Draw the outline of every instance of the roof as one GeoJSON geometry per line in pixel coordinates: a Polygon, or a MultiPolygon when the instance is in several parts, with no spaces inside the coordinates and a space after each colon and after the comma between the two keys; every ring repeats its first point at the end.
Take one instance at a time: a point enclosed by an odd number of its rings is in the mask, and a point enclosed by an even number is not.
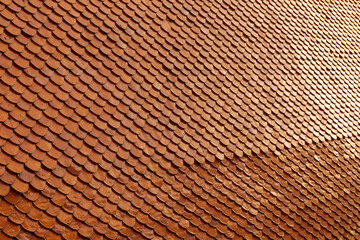
{"type": "Polygon", "coordinates": [[[194,239],[242,239],[358,239],[360,230],[359,167],[360,146],[359,129],[359,31],[360,7],[356,1],[290,0],[273,1],[261,0],[246,1],[218,0],[112,1],[82,0],[45,1],[27,0],[0,1],[0,239],[73,239],[77,238],[106,239],[172,239],[177,238],[194,239]]]}

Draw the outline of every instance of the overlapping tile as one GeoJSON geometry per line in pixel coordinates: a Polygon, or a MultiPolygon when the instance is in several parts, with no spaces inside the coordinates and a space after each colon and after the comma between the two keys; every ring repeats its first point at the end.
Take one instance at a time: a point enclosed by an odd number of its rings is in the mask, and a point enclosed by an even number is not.
{"type": "Polygon", "coordinates": [[[0,239],[73,239],[77,238],[132,239],[176,238],[197,239],[257,238],[266,239],[357,239],[359,216],[358,194],[359,180],[358,95],[358,30],[359,8],[356,3],[345,1],[210,1],[198,2],[190,0],[146,1],[17,1],[1,2],[0,10],[0,239]]]}

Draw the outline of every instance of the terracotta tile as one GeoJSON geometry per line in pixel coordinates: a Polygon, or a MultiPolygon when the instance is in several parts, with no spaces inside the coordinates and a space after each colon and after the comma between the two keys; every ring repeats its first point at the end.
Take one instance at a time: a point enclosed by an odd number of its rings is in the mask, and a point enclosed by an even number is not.
{"type": "Polygon", "coordinates": [[[6,153],[11,156],[13,156],[17,154],[19,150],[19,147],[11,142],[9,141],[5,143],[6,144],[2,146],[2,150],[6,153]]]}
{"type": "Polygon", "coordinates": [[[0,206],[0,210],[1,214],[5,216],[9,216],[13,211],[14,208],[13,205],[10,204],[5,201],[1,201],[0,206]]]}
{"type": "Polygon", "coordinates": [[[23,181],[19,179],[16,179],[14,183],[13,182],[12,186],[16,191],[23,193],[26,192],[29,188],[29,183],[23,181]]]}
{"type": "Polygon", "coordinates": [[[33,220],[29,218],[25,218],[23,225],[22,225],[27,231],[34,232],[39,226],[38,222],[33,220]]]}
{"type": "MultiPolygon", "coordinates": [[[[7,217],[3,216],[0,217],[1,221],[0,219],[0,224],[1,228],[3,228],[7,222],[7,217]]],[[[7,235],[2,234],[5,236],[7,235]]],[[[3,237],[2,235],[1,237],[3,237]]]]}
{"type": "MultiPolygon", "coordinates": [[[[26,205],[19,200],[19,212],[31,211],[30,215],[35,221],[18,219],[20,225],[38,237],[59,238],[48,230],[53,224],[47,216],[56,216],[60,224],[54,224],[54,231],[67,239],[75,239],[80,228],[82,237],[105,237],[114,239],[120,236],[152,238],[156,234],[169,238],[176,235],[181,238],[235,238],[239,236],[249,237],[287,238],[289,233],[293,238],[325,235],[319,219],[327,219],[334,224],[334,217],[314,210],[329,206],[330,201],[343,194],[342,190],[333,189],[338,194],[321,191],[326,187],[321,182],[334,182],[334,186],[344,190],[344,182],[333,176],[350,171],[356,177],[354,157],[338,158],[335,170],[324,173],[324,169],[331,169],[325,160],[332,158],[322,147],[334,151],[329,145],[318,147],[312,143],[329,142],[333,137],[356,142],[351,136],[356,127],[345,128],[338,120],[353,121],[353,115],[323,114],[315,99],[320,99],[320,89],[327,91],[328,98],[336,91],[338,99],[343,98],[341,86],[331,87],[324,80],[316,82],[311,75],[328,77],[326,61],[317,54],[324,49],[317,39],[321,39],[321,32],[314,32],[314,39],[300,37],[300,27],[292,28],[300,18],[296,3],[285,1],[286,8],[280,8],[291,21],[285,22],[272,11],[279,7],[277,3],[244,3],[226,2],[230,7],[225,10],[224,5],[205,2],[201,7],[192,3],[119,3],[115,6],[94,1],[76,3],[63,1],[53,7],[51,2],[33,1],[26,5],[20,2],[1,6],[5,10],[0,21],[6,28],[1,37],[0,48],[4,53],[1,64],[0,119],[2,155],[3,162],[0,170],[1,194],[10,196],[10,186],[36,203],[26,205]],[[304,200],[309,193],[323,200],[313,201],[309,215],[304,214],[305,205],[299,198],[304,200]],[[296,210],[303,216],[309,216],[308,223],[298,219],[294,223],[285,220],[296,210]],[[109,225],[115,229],[104,232],[102,221],[109,222],[112,214],[121,220],[109,225]],[[47,207],[41,204],[40,190],[58,207],[47,207]],[[76,212],[72,204],[65,203],[67,198],[80,204],[85,210],[76,212]],[[310,148],[316,148],[321,161],[311,158],[310,148]],[[331,127],[318,121],[325,115],[331,127]],[[184,224],[192,215],[195,225],[184,224]],[[297,226],[311,224],[308,232],[297,226]],[[59,206],[63,206],[68,215],[64,217],[59,206]],[[49,188],[59,189],[60,193],[50,193],[49,188]],[[42,222],[37,222],[46,207],[42,222]],[[122,210],[121,214],[114,211],[118,206],[122,210]],[[264,220],[260,213],[273,219],[264,220]],[[138,208],[150,215],[139,214],[138,208]],[[200,164],[203,168],[189,168],[200,164]],[[177,220],[174,224],[166,216],[177,220]],[[244,228],[237,228],[232,220],[244,228]],[[257,10],[249,13],[246,8],[257,10]],[[216,27],[209,30],[207,24],[216,27]],[[294,49],[301,49],[300,53],[295,53],[294,49]],[[312,183],[305,186],[303,181],[312,183]]],[[[335,79],[348,79],[356,68],[356,63],[349,61],[353,68],[344,66],[338,62],[331,62],[334,71],[335,79]]],[[[351,202],[349,208],[334,204],[329,209],[345,219],[350,210],[356,216],[356,203],[351,202]]],[[[336,228],[327,229],[335,236],[347,235],[349,228],[341,224],[338,216],[336,228]]],[[[350,52],[340,50],[346,45],[334,45],[330,47],[347,56],[350,52]]],[[[331,106],[333,111],[341,106],[347,114],[351,108],[341,104],[331,106]]],[[[310,29],[318,23],[314,21],[306,26],[310,29]]],[[[356,148],[345,146],[347,154],[356,148]]],[[[335,146],[344,144],[340,142],[330,142],[335,146]]],[[[333,96],[329,102],[339,102],[333,96]]],[[[326,27],[335,28],[330,21],[326,27]]],[[[301,18],[309,12],[301,12],[301,18]]]]}
{"type": "Polygon", "coordinates": [[[9,221],[8,224],[6,224],[2,230],[5,234],[11,237],[16,237],[17,235],[20,231],[20,225],[15,224],[9,221]]]}
{"type": "Polygon", "coordinates": [[[35,177],[31,183],[31,186],[38,190],[40,190],[40,191],[44,189],[46,184],[46,181],[41,179],[37,177],[35,177]]]}
{"type": "Polygon", "coordinates": [[[55,224],[55,218],[54,218],[51,216],[44,214],[40,220],[39,221],[40,224],[44,227],[49,229],[53,227],[55,224]]]}
{"type": "Polygon", "coordinates": [[[13,134],[13,129],[12,129],[8,127],[4,124],[1,124],[0,126],[0,130],[2,134],[1,137],[5,139],[7,139],[11,138],[11,137],[13,134]]]}

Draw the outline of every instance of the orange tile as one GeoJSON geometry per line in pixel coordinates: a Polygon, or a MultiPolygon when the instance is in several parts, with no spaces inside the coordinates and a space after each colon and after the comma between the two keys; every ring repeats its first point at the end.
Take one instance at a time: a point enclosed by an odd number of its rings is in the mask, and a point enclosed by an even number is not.
{"type": "MultiPolygon", "coordinates": [[[[354,40],[342,45],[325,43],[322,32],[312,32],[314,39],[300,36],[303,26],[295,24],[312,10],[304,12],[293,2],[276,3],[206,2],[201,6],[195,3],[164,2],[116,4],[91,1],[77,3],[64,1],[60,3],[33,1],[26,5],[20,2],[1,6],[0,21],[5,28],[1,36],[0,51],[4,52],[1,63],[0,124],[2,159],[0,171],[1,194],[11,196],[10,188],[23,193],[36,205],[21,203],[17,209],[22,212],[31,211],[30,216],[39,220],[39,212],[30,209],[40,207],[44,213],[42,222],[18,219],[18,224],[38,237],[74,239],[79,234],[83,237],[138,237],[153,238],[155,234],[169,238],[225,238],[250,237],[279,238],[322,236],[348,236],[349,227],[338,223],[340,218],[329,214],[330,209],[344,219],[357,214],[356,200],[351,190],[349,203],[345,208],[335,199],[346,192],[337,189],[356,188],[356,145],[345,145],[347,141],[357,144],[355,119],[351,103],[354,99],[345,94],[356,94],[357,87],[347,88],[348,79],[354,79],[357,62],[353,61],[356,38],[353,28],[346,28],[354,40]],[[77,212],[65,200],[70,199],[91,211],[91,218],[85,210],[77,212]],[[57,207],[47,207],[36,201],[45,193],[57,207]],[[308,194],[320,199],[309,204],[310,214],[306,215],[304,200],[308,194]],[[67,211],[68,216],[53,224],[47,216],[61,217],[60,205],[67,211]],[[341,58],[324,60],[329,46],[341,58]],[[292,216],[293,210],[308,218],[306,222],[292,216]],[[113,230],[104,231],[113,215],[119,220],[109,225],[113,230]],[[289,19],[288,23],[274,11],[279,8],[289,19]],[[329,219],[328,223],[337,224],[335,228],[322,224],[319,219],[329,219]],[[195,225],[182,224],[192,216],[195,225]],[[333,182],[331,193],[323,182],[333,182]],[[335,177],[339,174],[350,180],[345,182],[335,177]],[[334,155],[334,145],[343,147],[334,155]],[[49,192],[49,188],[59,189],[60,193],[49,192]],[[121,214],[113,210],[118,207],[123,210],[121,214]],[[297,220],[287,222],[287,215],[297,220]],[[175,217],[175,224],[165,217],[175,217]],[[344,68],[343,59],[350,60],[344,68]],[[330,74],[335,84],[329,84],[330,74]],[[318,142],[331,144],[317,146],[318,142]],[[335,137],[344,141],[333,141],[335,137]],[[47,229],[53,227],[54,234],[47,229]]],[[[308,18],[307,30],[322,22],[308,18]]],[[[328,29],[335,29],[333,22],[328,22],[328,29]]],[[[14,222],[16,211],[9,219],[14,222]]],[[[26,236],[20,230],[17,237],[26,236]]],[[[334,10],[340,5],[332,4],[334,10]]]]}
{"type": "Polygon", "coordinates": [[[44,227],[48,229],[54,228],[53,227],[55,224],[56,219],[51,216],[49,216],[47,215],[45,213],[39,221],[40,224],[44,227]]]}
{"type": "Polygon", "coordinates": [[[7,236],[12,237],[16,237],[20,231],[20,225],[15,224],[9,221],[4,227],[2,230],[7,236]]]}
{"type": "Polygon", "coordinates": [[[2,146],[2,150],[6,153],[11,156],[13,156],[17,154],[19,150],[19,147],[11,142],[9,141],[5,143],[6,144],[2,146]]]}

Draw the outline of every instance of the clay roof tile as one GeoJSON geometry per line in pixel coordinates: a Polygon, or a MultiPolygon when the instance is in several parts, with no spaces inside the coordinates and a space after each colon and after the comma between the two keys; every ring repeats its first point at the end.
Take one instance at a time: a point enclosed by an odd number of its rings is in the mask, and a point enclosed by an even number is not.
{"type": "Polygon", "coordinates": [[[357,95],[356,76],[357,34],[352,15],[342,14],[356,11],[357,7],[344,2],[331,3],[326,1],[320,5],[312,1],[297,3],[290,1],[278,2],[258,1],[246,2],[226,1],[221,3],[206,1],[201,5],[190,1],[120,2],[85,0],[81,1],[13,1],[0,6],[0,24],[3,29],[0,35],[0,165],[0,220],[1,238],[26,238],[73,239],[77,237],[94,238],[195,238],[348,238],[357,231],[343,223],[357,217],[357,144],[357,95]],[[323,14],[312,18],[315,9],[321,9],[323,14]],[[312,37],[303,37],[305,31],[312,37]]]}

